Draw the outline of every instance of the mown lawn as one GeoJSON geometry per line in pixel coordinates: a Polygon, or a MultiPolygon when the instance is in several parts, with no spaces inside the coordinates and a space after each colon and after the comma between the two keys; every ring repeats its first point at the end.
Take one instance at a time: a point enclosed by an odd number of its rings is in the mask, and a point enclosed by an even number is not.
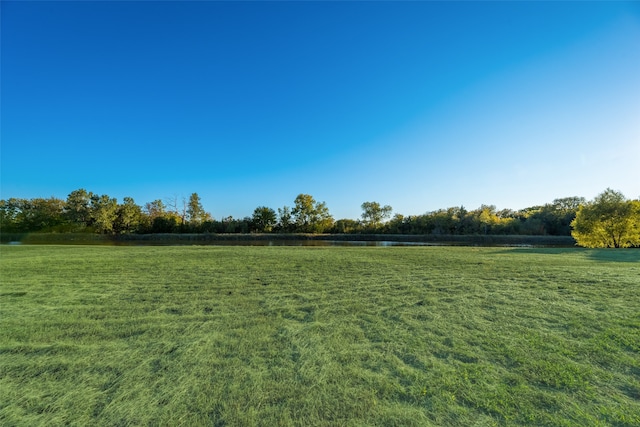
{"type": "Polygon", "coordinates": [[[438,247],[196,247],[2,246],[0,250],[0,425],[48,426],[65,425],[362,426],[506,426],[529,425],[570,426],[640,426],[640,250],[525,249],[438,247]]]}

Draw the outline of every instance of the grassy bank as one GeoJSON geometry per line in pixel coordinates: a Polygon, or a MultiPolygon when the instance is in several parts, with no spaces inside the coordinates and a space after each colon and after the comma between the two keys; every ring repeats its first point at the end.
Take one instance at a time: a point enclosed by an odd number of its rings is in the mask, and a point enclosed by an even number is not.
{"type": "Polygon", "coordinates": [[[637,426],[640,422],[640,251],[434,247],[372,248],[50,246],[2,246],[0,255],[0,425],[86,425],[349,426],[369,425],[428,426],[480,425],[637,426]]]}

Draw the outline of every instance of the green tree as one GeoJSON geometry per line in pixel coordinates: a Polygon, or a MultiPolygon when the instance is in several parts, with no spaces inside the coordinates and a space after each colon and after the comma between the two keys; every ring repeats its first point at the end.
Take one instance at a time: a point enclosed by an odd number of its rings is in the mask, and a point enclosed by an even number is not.
{"type": "Polygon", "coordinates": [[[146,214],[152,222],[156,218],[165,215],[166,207],[160,198],[151,202],[146,203],[144,210],[146,214]]]}
{"type": "Polygon", "coordinates": [[[278,220],[277,227],[278,231],[285,233],[292,232],[295,226],[291,210],[291,208],[287,206],[283,206],[282,208],[278,208],[278,220]]]}
{"type": "Polygon", "coordinates": [[[265,206],[260,206],[255,209],[253,213],[252,220],[252,227],[255,231],[260,232],[271,232],[276,224],[277,220],[276,212],[272,209],[265,206]]]}
{"type": "Polygon", "coordinates": [[[581,205],[574,219],[571,224],[573,228],[572,235],[580,246],[595,248],[599,247],[610,248],[620,248],[640,245],[640,202],[626,199],[623,194],[608,188],[602,193],[595,197],[593,201],[581,205]]]}
{"type": "Polygon", "coordinates": [[[41,198],[30,199],[26,205],[28,209],[24,213],[28,222],[26,228],[29,230],[52,230],[64,222],[64,211],[65,203],[63,200],[52,197],[47,199],[41,198]]]}
{"type": "Polygon", "coordinates": [[[20,199],[15,198],[11,198],[6,200],[0,200],[0,231],[5,232],[16,231],[18,228],[18,215],[20,212],[20,199]]]}
{"type": "Polygon", "coordinates": [[[151,233],[174,233],[178,231],[180,222],[180,217],[174,212],[168,212],[163,215],[155,217],[151,223],[151,233]]]}
{"type": "Polygon", "coordinates": [[[65,203],[63,200],[52,197],[47,199],[42,198],[26,199],[10,198],[12,199],[0,201],[0,210],[2,230],[7,231],[51,231],[58,230],[60,226],[64,223],[64,213],[65,203]]]}
{"type": "Polygon", "coordinates": [[[197,226],[206,220],[210,219],[210,215],[205,211],[202,205],[200,197],[197,193],[192,193],[189,199],[186,212],[188,221],[191,226],[197,226]]]}
{"type": "Polygon", "coordinates": [[[586,203],[585,197],[572,196],[574,197],[569,197],[554,199],[552,206],[556,209],[562,211],[575,213],[579,208],[582,205],[586,203]]]}
{"type": "Polygon", "coordinates": [[[65,210],[65,215],[68,221],[81,228],[91,225],[92,220],[91,211],[91,205],[92,197],[94,196],[92,192],[88,192],[84,189],[79,189],[71,192],[66,199],[65,210]]]}
{"type": "Polygon", "coordinates": [[[393,234],[409,234],[411,230],[410,229],[410,223],[409,225],[410,218],[398,213],[397,212],[389,222],[388,225],[389,232],[393,234]]]}
{"type": "Polygon", "coordinates": [[[585,203],[585,199],[581,197],[568,197],[564,198],[556,199],[551,203],[541,206],[535,206],[523,209],[520,213],[522,221],[522,233],[526,234],[571,235],[571,223],[575,217],[578,209],[580,205],[585,203]]]}
{"type": "Polygon", "coordinates": [[[236,219],[231,216],[227,216],[229,217],[222,218],[221,222],[223,227],[223,233],[248,233],[250,229],[251,223],[251,218],[247,217],[240,219],[236,219]]]}
{"type": "Polygon", "coordinates": [[[139,230],[143,221],[143,216],[142,209],[134,201],[131,197],[125,197],[122,204],[117,206],[116,217],[114,226],[114,230],[118,233],[135,233],[139,230]]]}
{"type": "Polygon", "coordinates": [[[91,217],[93,221],[93,225],[96,232],[104,234],[115,232],[114,227],[117,216],[118,206],[117,199],[111,198],[107,195],[93,195],[91,198],[91,217]]]}
{"type": "Polygon", "coordinates": [[[334,222],[332,233],[347,234],[352,234],[357,233],[362,231],[362,226],[361,222],[356,220],[350,219],[340,219],[334,222]]]}
{"type": "Polygon", "coordinates": [[[457,224],[457,219],[455,216],[455,212],[453,208],[446,209],[440,209],[423,216],[422,217],[418,224],[422,229],[422,233],[445,234],[454,234],[457,224]]]}
{"type": "Polygon", "coordinates": [[[632,216],[636,220],[632,221],[632,226],[630,232],[630,245],[636,247],[640,247],[640,197],[636,200],[631,200],[632,208],[632,216]]]}
{"type": "Polygon", "coordinates": [[[361,204],[362,211],[363,209],[362,217],[365,227],[373,229],[379,228],[385,220],[389,218],[392,212],[392,207],[388,205],[382,206],[377,202],[365,202],[361,204]]]}
{"type": "Polygon", "coordinates": [[[299,194],[295,199],[292,214],[296,225],[297,231],[307,233],[321,233],[330,228],[333,224],[333,219],[330,214],[325,202],[316,202],[312,196],[307,194],[299,194]]]}
{"type": "Polygon", "coordinates": [[[555,235],[570,235],[571,231],[571,222],[573,221],[580,206],[586,203],[585,197],[570,197],[555,199],[548,207],[551,213],[551,220],[547,223],[546,227],[548,234],[555,235]]]}

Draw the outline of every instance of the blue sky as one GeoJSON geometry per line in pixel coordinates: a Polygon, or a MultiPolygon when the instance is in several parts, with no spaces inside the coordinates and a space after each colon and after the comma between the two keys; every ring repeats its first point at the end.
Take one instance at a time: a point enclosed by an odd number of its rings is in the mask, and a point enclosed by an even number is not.
{"type": "Polygon", "coordinates": [[[555,198],[573,196],[592,198],[609,186],[632,198],[640,197],[640,2],[24,2],[1,2],[1,198],[65,197],[78,187],[120,199],[130,195],[138,204],[197,193],[214,218],[250,216],[256,206],[289,207],[298,193],[307,193],[326,203],[335,218],[358,218],[365,200],[391,205],[396,213],[411,215],[462,204],[471,210],[485,203],[515,209],[551,202],[555,198]]]}

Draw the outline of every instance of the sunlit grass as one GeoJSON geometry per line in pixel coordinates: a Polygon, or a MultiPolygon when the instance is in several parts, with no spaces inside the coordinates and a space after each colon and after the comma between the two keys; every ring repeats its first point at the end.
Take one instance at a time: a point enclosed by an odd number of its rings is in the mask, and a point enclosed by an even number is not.
{"type": "Polygon", "coordinates": [[[368,425],[426,426],[471,425],[635,426],[640,424],[640,252],[564,249],[439,248],[147,247],[2,246],[0,264],[0,425],[94,425],[345,426],[368,425]]]}

